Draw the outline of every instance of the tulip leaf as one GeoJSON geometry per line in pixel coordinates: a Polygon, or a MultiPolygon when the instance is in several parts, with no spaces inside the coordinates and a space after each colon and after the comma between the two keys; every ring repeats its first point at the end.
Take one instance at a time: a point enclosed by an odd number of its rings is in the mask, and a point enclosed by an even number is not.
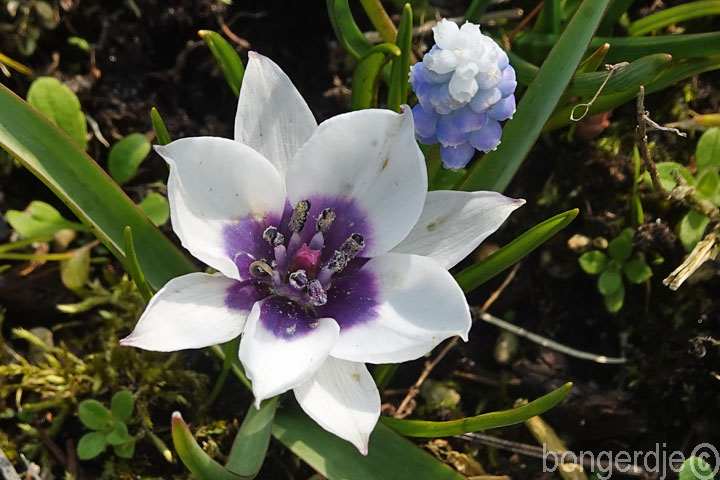
{"type": "Polygon", "coordinates": [[[377,107],[377,99],[379,82],[383,69],[388,62],[395,57],[401,57],[401,50],[396,45],[389,43],[384,43],[372,47],[360,61],[355,70],[352,81],[351,104],[353,110],[357,110],[377,107]]]}
{"type": "Polygon", "coordinates": [[[279,396],[277,396],[263,402],[258,410],[251,404],[235,439],[225,467],[232,473],[248,476],[255,476],[259,471],[265,458],[271,435],[271,429],[277,408],[279,396]]]}
{"type": "Polygon", "coordinates": [[[416,437],[444,437],[508,426],[523,422],[528,419],[541,414],[553,407],[563,400],[572,388],[572,383],[567,383],[561,387],[533,401],[521,406],[507,410],[497,411],[457,420],[436,422],[432,421],[400,419],[382,416],[380,421],[402,435],[416,437]]]}
{"type": "Polygon", "coordinates": [[[155,107],[152,107],[150,113],[152,125],[156,136],[156,139],[159,145],[166,145],[171,142],[171,138],[164,122],[158,111],[155,107]]]}
{"type": "Polygon", "coordinates": [[[250,479],[255,476],[246,476],[235,474],[231,472],[213,459],[199,446],[179,412],[175,412],[172,417],[172,436],[175,449],[182,462],[194,476],[201,480],[227,480],[250,479]]]}
{"type": "Polygon", "coordinates": [[[645,16],[631,23],[628,28],[628,34],[631,36],[641,36],[674,24],[693,19],[706,17],[720,14],[720,0],[700,0],[679,5],[659,11],[650,15],[645,16]]]}
{"type": "Polygon", "coordinates": [[[611,0],[603,18],[597,31],[598,35],[611,35],[615,25],[626,12],[634,0],[611,0]]]}
{"type": "Polygon", "coordinates": [[[463,290],[467,293],[514,264],[520,260],[568,225],[579,213],[578,209],[573,209],[550,218],[530,229],[482,261],[468,267],[456,274],[455,278],[463,290]]]}
{"type": "Polygon", "coordinates": [[[713,127],[704,132],[698,141],[695,153],[697,169],[702,169],[709,166],[720,168],[720,127],[713,127]]]}
{"type": "Polygon", "coordinates": [[[27,102],[65,132],[71,138],[84,150],[87,146],[87,126],[80,102],[72,90],[54,77],[40,77],[31,84],[27,94],[27,102]]]}
{"type": "Polygon", "coordinates": [[[146,280],[137,258],[134,245],[131,227],[126,226],[124,230],[124,246],[125,258],[124,264],[145,302],[148,303],[152,297],[153,293],[146,280]]]}
{"type": "Polygon", "coordinates": [[[399,23],[396,44],[401,51],[401,56],[394,59],[392,65],[388,93],[387,108],[400,113],[400,106],[407,103],[408,87],[408,78],[410,65],[412,41],[413,15],[411,5],[407,2],[403,9],[403,13],[399,23]]]}
{"type": "Polygon", "coordinates": [[[236,97],[239,96],[242,81],[244,74],[244,67],[242,62],[234,47],[227,42],[219,33],[209,30],[201,30],[197,33],[205,42],[216,60],[222,71],[228,84],[236,97]]]}
{"type": "Polygon", "coordinates": [[[367,456],[360,455],[355,447],[349,443],[327,432],[301,411],[283,410],[277,413],[272,433],[275,438],[304,460],[319,473],[331,480],[350,480],[385,479],[389,480],[410,479],[461,480],[466,478],[423,451],[381,422],[376,427],[370,437],[369,452],[367,456]]]}
{"type": "Polygon", "coordinates": [[[505,189],[539,135],[545,123],[552,113],[579,64],[597,26],[601,19],[609,0],[595,0],[582,3],[568,24],[520,101],[514,116],[505,126],[502,136],[502,142],[495,151],[488,153],[470,169],[460,188],[467,191],[480,190],[490,190],[501,191],[505,189]]]}
{"type": "Polygon", "coordinates": [[[46,235],[53,235],[62,229],[81,230],[86,230],[84,225],[66,220],[55,208],[48,204],[40,201],[32,201],[24,211],[10,210],[6,211],[6,218],[11,227],[24,238],[28,238],[46,235]]]}
{"type": "Polygon", "coordinates": [[[83,435],[80,439],[77,446],[77,455],[80,460],[88,460],[97,456],[105,450],[107,444],[104,432],[90,432],[83,435]]]}
{"type": "Polygon", "coordinates": [[[169,220],[170,214],[169,205],[167,199],[162,194],[155,192],[151,192],[140,202],[138,203],[138,207],[147,215],[154,225],[159,226],[164,225],[169,220]]]}
{"type": "Polygon", "coordinates": [[[355,22],[351,12],[348,0],[326,0],[326,4],[332,27],[340,43],[349,54],[357,59],[362,58],[372,47],[372,45],[363,34],[355,22]]]}
{"type": "Polygon", "coordinates": [[[145,159],[149,153],[152,147],[150,142],[146,136],[140,133],[131,133],[112,146],[109,153],[108,162],[108,170],[112,178],[120,185],[122,185],[131,179],[136,173],[140,165],[145,159]]]}
{"type": "Polygon", "coordinates": [[[118,258],[123,259],[123,232],[125,225],[131,226],[137,249],[138,260],[150,284],[158,288],[174,277],[197,270],[182,252],[169,241],[91,158],[54,125],[46,120],[4,86],[0,86],[0,145],[20,161],[62,199],[69,207],[118,258]]]}

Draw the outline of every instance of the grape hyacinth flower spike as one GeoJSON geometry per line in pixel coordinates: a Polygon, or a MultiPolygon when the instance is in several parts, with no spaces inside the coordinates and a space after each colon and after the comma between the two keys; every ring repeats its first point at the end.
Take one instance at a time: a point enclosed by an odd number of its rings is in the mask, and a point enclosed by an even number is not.
{"type": "Polygon", "coordinates": [[[515,111],[515,101],[514,92],[517,85],[514,68],[510,66],[507,54],[489,37],[482,34],[478,25],[467,22],[461,27],[443,18],[433,29],[436,45],[410,70],[410,80],[419,102],[412,110],[415,122],[416,136],[421,143],[431,145],[439,142],[441,146],[440,154],[445,167],[455,170],[465,167],[477,150],[487,152],[496,149],[500,142],[502,128],[499,122],[511,118],[515,111]]]}
{"type": "Polygon", "coordinates": [[[281,69],[269,59],[251,51],[239,98],[234,140],[212,137],[183,138],[155,149],[171,166],[168,184],[172,226],[187,251],[220,273],[193,273],[171,280],[153,297],[131,334],[121,344],[159,352],[192,349],[228,342],[242,334],[238,355],[252,384],[256,404],[291,389],[303,410],[326,430],[354,444],[362,454],[367,454],[369,437],[380,415],[380,395],[365,363],[397,363],[419,358],[449,336],[459,335],[466,340],[471,323],[469,309],[462,291],[447,270],[466,256],[524,202],[493,192],[427,192],[427,174],[422,154],[415,141],[413,117],[408,106],[401,115],[389,110],[362,110],[333,117],[318,125],[304,100],[281,69]]]}

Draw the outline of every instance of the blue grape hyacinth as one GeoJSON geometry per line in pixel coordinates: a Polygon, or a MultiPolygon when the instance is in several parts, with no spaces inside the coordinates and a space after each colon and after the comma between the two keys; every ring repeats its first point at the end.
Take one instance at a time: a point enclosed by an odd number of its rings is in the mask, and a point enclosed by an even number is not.
{"type": "Polygon", "coordinates": [[[500,143],[502,128],[499,122],[511,118],[515,111],[515,101],[514,92],[517,85],[514,69],[510,66],[507,54],[489,37],[481,33],[479,25],[468,23],[461,26],[444,19],[432,28],[436,45],[410,70],[410,80],[419,102],[412,110],[415,122],[416,136],[422,144],[441,144],[441,157],[446,168],[454,170],[465,167],[477,150],[488,152],[497,148],[500,143]]]}

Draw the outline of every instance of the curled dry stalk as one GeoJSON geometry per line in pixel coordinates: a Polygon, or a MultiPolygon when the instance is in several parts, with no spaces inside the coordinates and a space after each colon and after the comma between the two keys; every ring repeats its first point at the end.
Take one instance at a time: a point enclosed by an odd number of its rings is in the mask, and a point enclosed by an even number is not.
{"type": "Polygon", "coordinates": [[[688,185],[686,181],[676,172],[675,177],[677,184],[671,191],[666,190],[661,184],[658,173],[649,151],[647,135],[648,127],[663,131],[669,131],[681,136],[687,136],[675,128],[663,127],[654,122],[650,117],[644,106],[644,86],[640,86],[640,90],[637,99],[637,129],[640,154],[650,175],[655,190],[664,198],[681,204],[709,218],[714,226],[696,245],[680,266],[675,269],[668,277],[663,280],[663,284],[667,286],[672,290],[677,290],[705,261],[714,260],[720,253],[720,210],[715,205],[699,196],[694,187],[688,185]]]}

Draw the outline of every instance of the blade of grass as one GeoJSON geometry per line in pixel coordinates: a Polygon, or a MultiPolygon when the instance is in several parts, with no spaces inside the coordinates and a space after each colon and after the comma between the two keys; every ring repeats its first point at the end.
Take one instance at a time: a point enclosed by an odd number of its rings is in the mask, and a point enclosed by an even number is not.
{"type": "Polygon", "coordinates": [[[331,24],[339,42],[350,55],[357,59],[363,57],[372,46],[357,25],[352,15],[349,5],[348,0],[326,0],[326,4],[331,24]]]}
{"type": "Polygon", "coordinates": [[[152,297],[153,293],[146,281],[144,274],[138,262],[135,250],[131,227],[126,226],[124,232],[124,241],[125,265],[145,302],[148,303],[152,297]]]}
{"type": "Polygon", "coordinates": [[[401,105],[407,103],[410,62],[412,43],[413,13],[410,4],[406,3],[404,7],[402,16],[399,24],[396,44],[401,51],[401,56],[394,59],[392,65],[388,93],[387,108],[395,111],[399,113],[401,105]]]}
{"type": "Polygon", "coordinates": [[[560,37],[518,105],[516,115],[504,127],[502,142],[496,150],[487,154],[471,168],[459,187],[463,190],[504,190],[519,167],[540,133],[543,126],[551,114],[578,66],[607,5],[610,0],[595,0],[582,3],[560,37]]]}
{"type": "Polygon", "coordinates": [[[615,25],[625,13],[633,2],[633,0],[611,0],[609,5],[597,31],[597,35],[607,36],[611,35],[615,25]]]}
{"type": "Polygon", "coordinates": [[[720,0],[701,0],[680,5],[662,10],[637,20],[629,25],[628,32],[630,36],[641,36],[674,24],[693,19],[716,15],[720,14],[720,0]]]}

